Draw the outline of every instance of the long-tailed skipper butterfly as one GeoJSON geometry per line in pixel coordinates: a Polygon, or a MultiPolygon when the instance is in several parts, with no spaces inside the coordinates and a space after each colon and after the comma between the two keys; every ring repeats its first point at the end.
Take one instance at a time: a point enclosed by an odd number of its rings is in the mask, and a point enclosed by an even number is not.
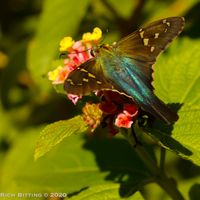
{"type": "Polygon", "coordinates": [[[142,109],[156,117],[161,119],[168,124],[175,122],[178,118],[178,115],[170,110],[153,92],[153,88],[151,84],[152,78],[152,66],[155,62],[157,57],[166,47],[172,40],[182,32],[184,25],[184,17],[170,17],[156,21],[138,30],[123,38],[118,42],[111,45],[101,45],[95,48],[91,53],[95,55],[93,58],[82,64],[74,71],[70,73],[68,78],[65,80],[64,87],[67,92],[78,95],[82,95],[101,90],[114,90],[124,94],[132,98],[142,109]]]}

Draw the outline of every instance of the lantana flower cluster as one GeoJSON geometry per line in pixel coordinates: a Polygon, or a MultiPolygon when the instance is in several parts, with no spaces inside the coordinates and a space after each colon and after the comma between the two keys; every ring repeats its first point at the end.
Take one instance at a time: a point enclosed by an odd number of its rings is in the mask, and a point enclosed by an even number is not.
{"type": "MultiPolygon", "coordinates": [[[[101,90],[94,93],[100,98],[100,102],[95,104],[87,103],[86,104],[83,109],[83,118],[88,125],[92,132],[100,124],[109,128],[109,132],[113,135],[117,133],[119,128],[130,128],[134,122],[137,116],[138,112],[138,108],[132,99],[116,91],[106,90],[101,90]]],[[[48,75],[49,80],[52,81],[52,84],[63,84],[68,75],[83,63],[92,58],[92,56],[90,52],[92,48],[98,46],[99,43],[102,37],[102,32],[99,27],[94,28],[92,33],[88,32],[83,34],[82,39],[78,41],[74,41],[71,37],[65,37],[61,40],[60,45],[60,53],[66,53],[64,60],[63,66],[59,66],[54,70],[49,72],[48,75]]],[[[69,99],[75,104],[82,97],[72,94],[67,94],[69,99]]]]}

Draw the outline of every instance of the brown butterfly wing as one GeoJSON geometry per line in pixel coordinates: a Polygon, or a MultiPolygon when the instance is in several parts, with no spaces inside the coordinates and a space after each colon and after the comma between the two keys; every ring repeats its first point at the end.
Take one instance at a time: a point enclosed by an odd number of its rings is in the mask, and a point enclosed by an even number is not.
{"type": "Polygon", "coordinates": [[[79,66],[78,68],[70,73],[64,84],[64,88],[67,92],[67,93],[79,95],[84,95],[89,94],[92,92],[94,92],[103,89],[112,89],[113,87],[105,78],[101,67],[99,62],[94,58],[92,58],[79,66]]]}
{"type": "Polygon", "coordinates": [[[151,67],[155,62],[157,57],[167,46],[172,40],[182,32],[185,22],[183,17],[171,17],[159,20],[152,23],[136,31],[117,42],[115,46],[116,50],[126,57],[132,58],[134,66],[138,67],[149,80],[151,80],[152,71],[151,67]]]}

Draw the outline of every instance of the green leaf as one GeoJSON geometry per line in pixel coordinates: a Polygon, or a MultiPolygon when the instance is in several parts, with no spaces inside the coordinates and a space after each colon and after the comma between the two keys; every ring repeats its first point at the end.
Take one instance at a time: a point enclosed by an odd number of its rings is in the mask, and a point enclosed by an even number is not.
{"type": "Polygon", "coordinates": [[[54,84],[53,86],[56,92],[62,94],[66,95],[67,93],[64,89],[64,84],[63,83],[61,84],[54,84]]]}
{"type": "Polygon", "coordinates": [[[12,123],[11,122],[11,121],[8,114],[4,111],[1,105],[0,106],[0,116],[1,120],[0,133],[0,140],[1,142],[2,138],[6,137],[9,138],[11,134],[12,135],[13,135],[15,131],[15,130],[12,123]]]}
{"type": "Polygon", "coordinates": [[[64,138],[71,136],[73,134],[82,133],[86,131],[88,127],[87,126],[85,122],[83,120],[81,116],[77,116],[73,118],[68,120],[62,120],[51,124],[46,126],[42,131],[38,140],[35,151],[34,158],[37,159],[45,154],[49,151],[56,145],[61,142],[64,138]]]}
{"type": "Polygon", "coordinates": [[[1,175],[0,190],[6,192],[30,192],[35,191],[44,193],[57,192],[64,192],[68,194],[75,192],[87,187],[92,186],[110,183],[120,183],[120,194],[124,192],[124,186],[128,185],[132,189],[136,190],[144,183],[151,178],[147,169],[135,153],[127,142],[123,139],[115,137],[111,139],[103,139],[83,138],[83,135],[79,135],[68,137],[61,143],[54,148],[45,156],[35,161],[33,157],[34,148],[37,137],[38,129],[33,130],[35,131],[24,132],[23,136],[20,136],[9,152],[7,157],[5,160],[1,175]]]}
{"type": "Polygon", "coordinates": [[[180,109],[178,110],[179,120],[174,124],[172,133],[166,126],[161,129],[167,133],[172,134],[172,138],[173,138],[188,150],[191,154],[187,154],[181,153],[180,155],[185,158],[189,159],[195,163],[195,164],[200,165],[200,142],[199,144],[200,136],[200,94],[199,90],[200,86],[200,72],[199,68],[200,64],[200,40],[181,39],[183,40],[177,40],[172,46],[167,53],[162,55],[159,59],[154,69],[154,81],[155,91],[157,95],[167,103],[171,104],[176,103],[176,107],[180,109]]]}
{"type": "Polygon", "coordinates": [[[179,114],[180,120],[175,124],[174,129],[172,133],[173,134],[173,138],[180,142],[183,145],[189,150],[193,153],[191,154],[189,155],[191,156],[184,155],[180,155],[183,157],[187,159],[189,159],[193,162],[198,165],[200,165],[200,142],[199,144],[200,138],[200,106],[190,106],[192,107],[183,106],[180,111],[179,114]]]}
{"type": "Polygon", "coordinates": [[[197,200],[199,198],[200,194],[200,176],[198,176],[188,179],[180,181],[179,188],[182,194],[186,197],[188,197],[185,199],[197,200]]]}
{"type": "MultiPolygon", "coordinates": [[[[152,129],[151,129],[147,126],[142,128],[148,133],[146,134],[148,134],[156,140],[157,140],[158,144],[159,144],[163,147],[169,150],[171,150],[175,152],[183,157],[192,155],[192,153],[191,151],[176,140],[172,138],[169,134],[165,133],[165,131],[162,131],[156,128],[152,129]]],[[[167,130],[166,131],[167,133],[167,130]]]]}
{"type": "Polygon", "coordinates": [[[42,77],[46,76],[51,67],[51,63],[56,56],[58,57],[59,52],[58,47],[59,49],[59,43],[62,38],[67,35],[72,36],[76,33],[79,27],[81,21],[86,11],[88,4],[89,0],[84,0],[79,2],[68,0],[55,0],[57,1],[46,0],[44,4],[42,15],[39,22],[38,29],[37,33],[35,38],[30,45],[28,56],[28,66],[37,84],[41,86],[39,87],[44,89],[51,86],[47,84],[47,80],[42,77]]]}
{"type": "MultiPolygon", "coordinates": [[[[37,134],[40,130],[40,128],[34,128],[34,130],[23,130],[23,133],[20,137],[20,133],[13,144],[12,142],[12,146],[6,156],[4,160],[5,161],[1,163],[2,167],[1,172],[0,191],[2,191],[5,193],[12,193],[16,196],[11,198],[15,200],[19,200],[18,193],[32,192],[42,192],[41,188],[37,191],[32,188],[28,182],[24,185],[21,187],[17,184],[16,183],[17,177],[22,173],[26,171],[30,170],[31,165],[34,163],[33,158],[33,153],[36,140],[37,136],[37,134]]],[[[29,198],[24,197],[23,199],[36,199],[34,198],[29,198]]],[[[44,198],[38,198],[38,200],[39,200],[44,198]]]]}
{"type": "Polygon", "coordinates": [[[122,1],[116,0],[118,1],[114,0],[108,0],[108,1],[114,9],[116,9],[117,14],[120,16],[128,19],[132,13],[135,6],[136,2],[131,0],[126,0],[122,1]]]}
{"type": "Polygon", "coordinates": [[[180,0],[168,1],[164,1],[150,0],[152,1],[147,1],[145,5],[144,10],[143,12],[148,13],[148,21],[151,22],[156,20],[161,19],[165,17],[174,16],[184,16],[193,6],[199,2],[199,0],[180,0]]]}
{"type": "Polygon", "coordinates": [[[118,184],[103,184],[101,185],[93,186],[77,195],[69,199],[72,200],[85,200],[83,199],[92,200],[118,200],[122,199],[131,200],[142,200],[144,199],[140,193],[138,192],[137,192],[133,195],[127,198],[121,198],[119,194],[120,185],[118,184]]]}

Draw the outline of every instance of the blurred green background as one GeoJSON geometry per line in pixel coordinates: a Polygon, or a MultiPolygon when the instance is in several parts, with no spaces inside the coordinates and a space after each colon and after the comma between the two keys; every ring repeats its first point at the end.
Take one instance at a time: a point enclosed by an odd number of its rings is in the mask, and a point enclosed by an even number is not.
{"type": "MultiPolygon", "coordinates": [[[[85,164],[92,162],[96,170],[109,171],[109,167],[104,169],[102,162],[98,162],[98,152],[104,154],[108,151],[112,152],[109,159],[116,155],[113,160],[117,162],[125,162],[132,155],[124,142],[121,138],[113,140],[113,148],[109,149],[107,142],[101,144],[97,142],[98,150],[88,143],[86,138],[78,137],[64,142],[43,158],[36,162],[32,161],[36,141],[42,128],[47,124],[58,120],[71,118],[82,111],[77,108],[63,95],[57,94],[47,78],[48,71],[56,67],[59,59],[59,41],[65,36],[72,36],[79,41],[82,33],[90,31],[97,26],[103,30],[106,42],[112,43],[143,25],[154,20],[170,16],[184,16],[186,20],[186,26],[180,38],[185,37],[198,40],[200,36],[200,1],[196,0],[114,0],[83,0],[79,1],[67,0],[42,1],[38,0],[1,0],[0,5],[0,192],[58,192],[62,191],[72,195],[88,185],[80,182],[78,173],[73,173],[66,175],[65,170],[75,165],[77,159],[72,159],[73,155],[80,157],[82,163],[86,157],[85,164]],[[125,157],[117,148],[121,144],[124,152],[128,152],[125,157]]],[[[200,198],[200,168],[188,161],[180,159],[174,153],[168,152],[166,166],[168,173],[177,179],[181,190],[187,199],[195,200],[200,198]]],[[[146,199],[165,199],[169,198],[155,184],[141,188],[146,199]]],[[[108,180],[114,181],[117,175],[112,173],[112,169],[106,176],[108,180]]],[[[104,175],[93,174],[94,179],[103,179],[104,175]]],[[[179,51],[175,52],[179,55],[179,51]]]]}

